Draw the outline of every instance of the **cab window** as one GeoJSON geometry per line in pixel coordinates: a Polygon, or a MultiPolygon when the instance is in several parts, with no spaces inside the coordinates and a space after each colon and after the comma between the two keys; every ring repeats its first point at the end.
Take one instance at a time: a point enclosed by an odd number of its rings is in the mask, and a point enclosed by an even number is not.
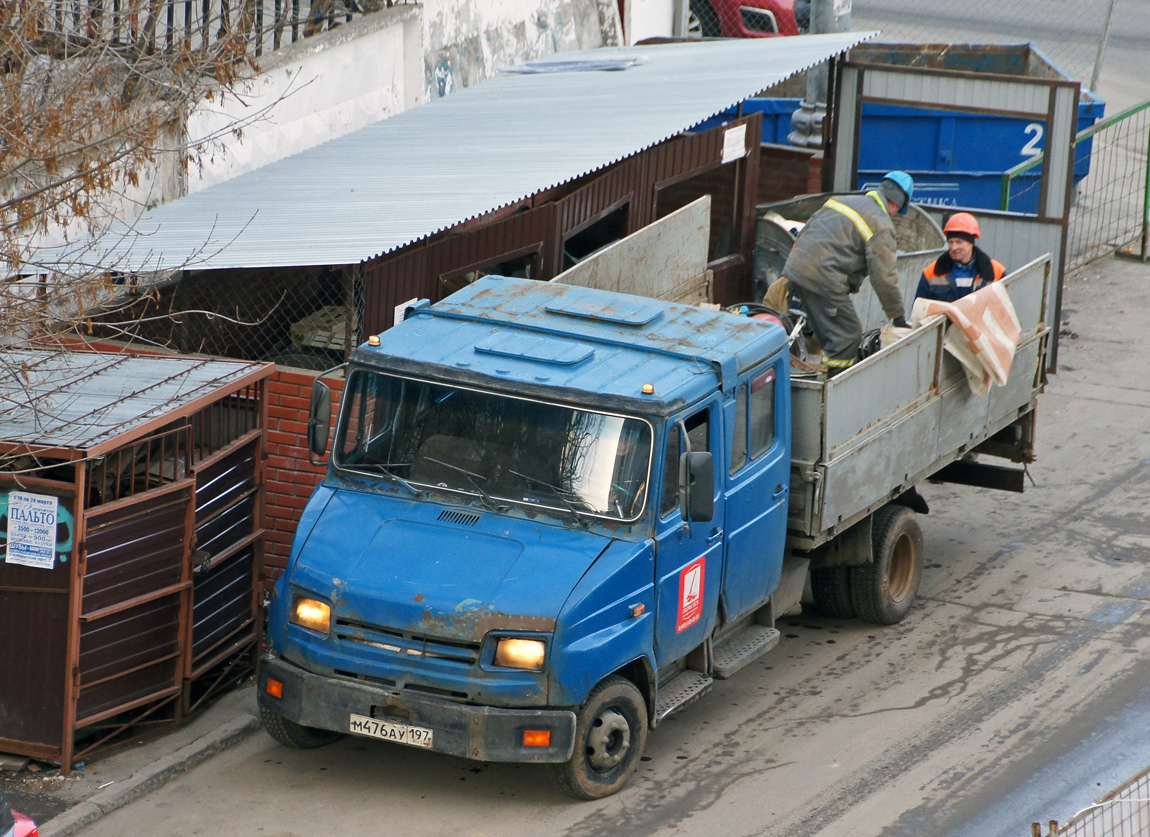
{"type": "Polygon", "coordinates": [[[739,385],[736,395],[735,413],[730,456],[730,473],[734,474],[745,466],[749,460],[755,459],[771,448],[775,440],[774,419],[776,372],[773,367],[753,376],[750,380],[739,385]]]}
{"type": "MultiPolygon", "coordinates": [[[[668,430],[663,475],[662,496],[660,506],[660,514],[665,517],[679,507],[679,458],[684,449],[681,443],[679,427],[677,423],[668,430]]],[[[691,449],[693,452],[710,451],[710,411],[708,407],[684,420],[691,449]]]]}
{"type": "Polygon", "coordinates": [[[751,459],[757,458],[773,446],[775,439],[775,411],[776,373],[773,367],[753,377],[750,383],[749,414],[749,447],[751,459]]]}

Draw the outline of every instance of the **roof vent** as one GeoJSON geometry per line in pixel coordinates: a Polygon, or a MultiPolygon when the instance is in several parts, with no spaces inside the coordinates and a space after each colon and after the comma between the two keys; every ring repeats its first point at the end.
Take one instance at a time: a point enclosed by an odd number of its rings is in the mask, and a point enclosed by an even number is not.
{"type": "Polygon", "coordinates": [[[459,525],[472,526],[476,525],[480,518],[479,514],[452,510],[444,510],[440,514],[437,520],[443,522],[455,523],[459,525]]]}

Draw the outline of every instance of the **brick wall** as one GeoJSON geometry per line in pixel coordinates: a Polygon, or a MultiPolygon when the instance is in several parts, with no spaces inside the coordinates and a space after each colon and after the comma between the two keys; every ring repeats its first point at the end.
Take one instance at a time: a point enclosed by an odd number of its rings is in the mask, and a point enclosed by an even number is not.
{"type": "MultiPolygon", "coordinates": [[[[278,368],[268,382],[267,392],[268,406],[267,459],[265,465],[265,573],[268,578],[277,578],[286,565],[297,524],[308,499],[325,472],[325,466],[312,466],[309,461],[307,445],[307,425],[311,394],[316,373],[278,368]]],[[[342,381],[327,379],[333,391],[333,417],[338,397],[342,390],[342,381]]]]}
{"type": "Polygon", "coordinates": [[[822,152],[764,143],[760,145],[760,166],[758,202],[762,203],[787,200],[798,195],[822,192],[822,173],[823,157],[822,152]]]}

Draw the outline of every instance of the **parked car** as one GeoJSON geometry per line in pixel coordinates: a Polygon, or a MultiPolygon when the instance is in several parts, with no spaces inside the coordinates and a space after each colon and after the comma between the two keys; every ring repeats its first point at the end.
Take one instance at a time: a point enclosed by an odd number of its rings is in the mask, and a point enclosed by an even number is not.
{"type": "Polygon", "coordinates": [[[24,815],[12,810],[4,796],[0,792],[0,837],[38,837],[38,832],[35,822],[24,815]]]}
{"type": "Polygon", "coordinates": [[[731,37],[735,38],[766,37],[781,35],[796,35],[806,31],[809,25],[810,0],[690,0],[688,23],[688,35],[695,37],[731,37]]]}

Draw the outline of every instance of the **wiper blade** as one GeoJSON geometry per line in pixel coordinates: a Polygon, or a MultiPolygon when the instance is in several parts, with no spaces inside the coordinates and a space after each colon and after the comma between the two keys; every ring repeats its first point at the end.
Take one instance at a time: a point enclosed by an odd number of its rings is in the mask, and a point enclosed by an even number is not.
{"type": "Polygon", "coordinates": [[[432,457],[424,456],[426,460],[457,472],[465,476],[478,493],[484,505],[496,511],[504,511],[509,507],[498,505],[482,487],[478,481],[488,479],[484,476],[470,471],[459,466],[436,459],[432,457]]]}
{"type": "Polygon", "coordinates": [[[576,521],[584,525],[588,525],[582,516],[580,512],[573,503],[569,501],[564,490],[545,481],[508,468],[509,473],[522,478],[532,483],[544,486],[552,491],[555,497],[561,501],[573,515],[576,521]]]}
{"type": "MultiPolygon", "coordinates": [[[[377,473],[385,477],[408,490],[417,498],[422,496],[422,492],[406,480],[389,470],[392,467],[402,467],[410,465],[410,463],[365,463],[358,466],[358,470],[366,470],[370,469],[372,473],[377,473]]],[[[355,466],[348,466],[355,470],[355,466]]]]}

